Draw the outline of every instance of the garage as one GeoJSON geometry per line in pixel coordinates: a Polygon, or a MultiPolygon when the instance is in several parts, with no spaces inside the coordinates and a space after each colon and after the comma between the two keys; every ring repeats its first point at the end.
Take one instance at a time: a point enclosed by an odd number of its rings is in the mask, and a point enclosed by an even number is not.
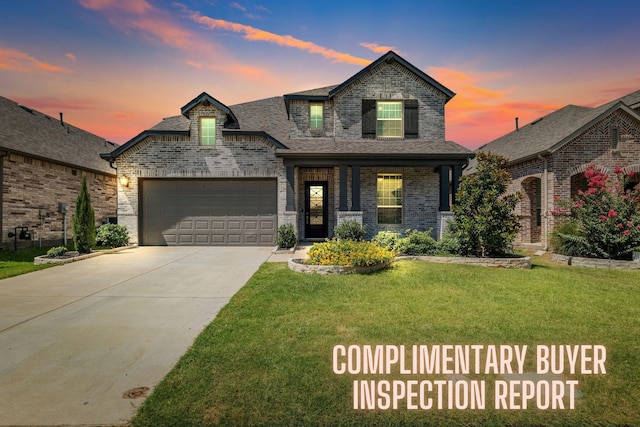
{"type": "Polygon", "coordinates": [[[275,245],[277,224],[277,183],[275,179],[235,179],[149,179],[141,180],[140,198],[140,237],[142,245],[239,245],[268,246],[275,245]]]}

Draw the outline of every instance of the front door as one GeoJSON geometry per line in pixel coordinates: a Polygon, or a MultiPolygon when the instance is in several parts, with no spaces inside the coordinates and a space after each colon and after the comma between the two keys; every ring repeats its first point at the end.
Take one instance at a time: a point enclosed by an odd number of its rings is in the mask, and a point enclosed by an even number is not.
{"type": "Polygon", "coordinates": [[[327,192],[328,185],[326,181],[320,181],[316,182],[305,182],[305,238],[324,238],[328,236],[328,202],[328,190],[327,192]]]}

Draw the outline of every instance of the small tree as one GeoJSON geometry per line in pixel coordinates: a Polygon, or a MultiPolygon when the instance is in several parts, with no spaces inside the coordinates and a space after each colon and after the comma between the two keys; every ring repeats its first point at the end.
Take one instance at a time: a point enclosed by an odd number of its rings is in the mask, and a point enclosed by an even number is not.
{"type": "Polygon", "coordinates": [[[74,245],[76,250],[81,253],[89,253],[96,240],[96,233],[94,211],[91,205],[90,196],[87,187],[85,173],[82,177],[81,189],[76,201],[75,210],[72,226],[73,230],[74,245]]]}
{"type": "Polygon", "coordinates": [[[456,197],[456,205],[452,208],[454,216],[448,228],[460,244],[460,254],[467,256],[475,256],[484,257],[505,254],[520,230],[518,218],[513,211],[521,197],[520,193],[505,195],[508,186],[511,181],[511,174],[506,170],[507,159],[502,156],[490,153],[478,152],[476,172],[462,177],[456,197]]]}

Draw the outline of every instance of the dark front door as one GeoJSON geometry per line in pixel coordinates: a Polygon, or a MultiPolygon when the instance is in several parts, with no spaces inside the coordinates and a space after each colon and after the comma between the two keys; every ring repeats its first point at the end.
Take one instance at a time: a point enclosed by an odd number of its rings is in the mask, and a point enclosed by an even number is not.
{"type": "Polygon", "coordinates": [[[328,220],[327,216],[328,210],[328,192],[327,190],[328,186],[326,181],[320,181],[316,182],[305,182],[305,238],[324,238],[328,236],[328,220]]]}

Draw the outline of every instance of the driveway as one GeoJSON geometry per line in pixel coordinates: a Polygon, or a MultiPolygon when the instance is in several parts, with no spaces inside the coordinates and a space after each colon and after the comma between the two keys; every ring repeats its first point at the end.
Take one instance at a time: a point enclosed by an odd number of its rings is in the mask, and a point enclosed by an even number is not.
{"type": "Polygon", "coordinates": [[[192,343],[194,339],[270,255],[270,247],[140,247],[100,256],[0,281],[0,425],[114,425],[126,423],[153,388],[171,369],[192,343]]]}

